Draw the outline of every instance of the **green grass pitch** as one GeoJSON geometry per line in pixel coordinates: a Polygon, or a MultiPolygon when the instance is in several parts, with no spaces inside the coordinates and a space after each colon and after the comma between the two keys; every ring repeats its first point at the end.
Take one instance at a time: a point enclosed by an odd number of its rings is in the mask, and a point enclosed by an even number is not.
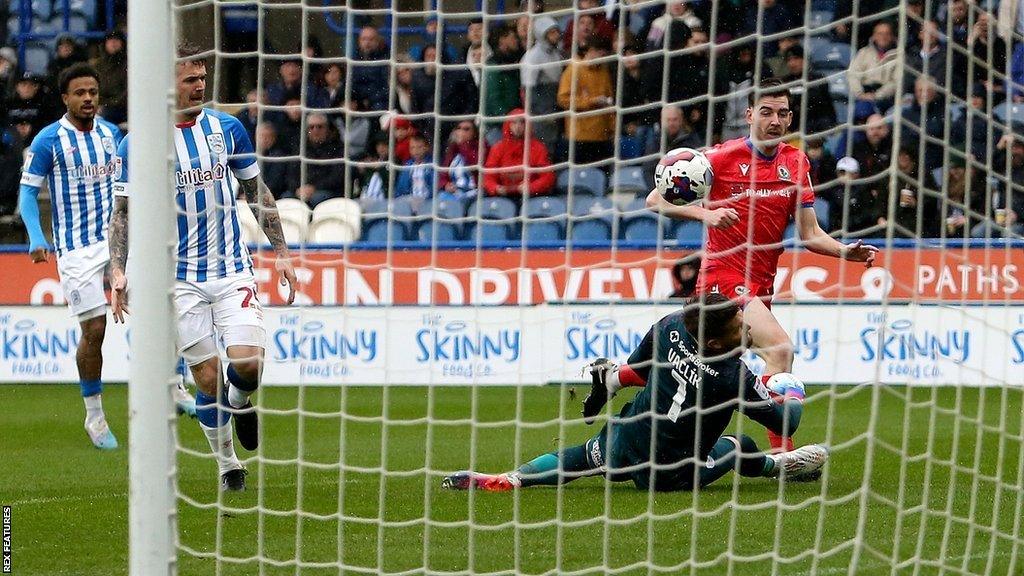
{"type": "MultiPolygon", "coordinates": [[[[822,484],[780,484],[769,479],[734,479],[732,474],[700,493],[647,494],[627,484],[606,485],[601,478],[582,479],[560,489],[540,488],[507,495],[440,491],[441,473],[474,465],[484,471],[502,471],[541,452],[582,441],[595,430],[577,422],[562,426],[545,421],[578,414],[579,401],[559,387],[428,388],[416,387],[326,389],[268,388],[261,392],[262,405],[275,411],[264,416],[263,466],[250,462],[250,491],[221,500],[230,510],[222,515],[210,506],[218,501],[213,460],[186,453],[179,454],[179,575],[326,575],[368,573],[563,573],[812,574],[1023,574],[1021,441],[1022,399],[1021,390],[878,387],[812,388],[798,441],[829,441],[835,448],[822,484]],[[500,421],[518,418],[525,423],[519,430],[500,421]]],[[[123,448],[106,454],[92,449],[82,428],[83,408],[74,386],[0,386],[0,504],[12,506],[13,575],[114,575],[127,573],[127,454],[126,387],[108,386],[103,396],[108,416],[123,448]]],[[[180,421],[177,428],[180,445],[204,455],[208,449],[195,421],[180,421]]],[[[748,420],[741,428],[763,443],[764,432],[748,420]]]]}

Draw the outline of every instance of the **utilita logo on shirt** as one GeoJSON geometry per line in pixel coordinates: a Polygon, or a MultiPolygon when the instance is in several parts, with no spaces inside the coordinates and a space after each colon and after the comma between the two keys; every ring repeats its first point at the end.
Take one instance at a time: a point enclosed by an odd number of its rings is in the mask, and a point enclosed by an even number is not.
{"type": "Polygon", "coordinates": [[[177,171],[175,174],[177,188],[186,192],[209,187],[216,181],[224,178],[226,173],[226,166],[222,163],[218,162],[213,165],[212,169],[208,170],[200,168],[196,168],[184,171],[177,171]]]}
{"type": "Polygon", "coordinates": [[[86,180],[93,179],[97,179],[114,176],[116,170],[115,163],[113,160],[104,164],[93,164],[74,166],[67,171],[67,178],[72,179],[81,179],[86,180]]]}

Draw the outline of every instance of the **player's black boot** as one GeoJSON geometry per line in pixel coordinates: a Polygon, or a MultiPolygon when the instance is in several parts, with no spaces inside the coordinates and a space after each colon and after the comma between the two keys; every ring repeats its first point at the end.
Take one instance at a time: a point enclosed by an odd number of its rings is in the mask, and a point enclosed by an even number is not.
{"type": "Polygon", "coordinates": [[[244,449],[251,451],[257,450],[259,443],[259,423],[257,411],[250,401],[243,407],[233,411],[235,422],[235,429],[239,442],[244,449]]]}
{"type": "Polygon", "coordinates": [[[245,490],[246,486],[245,480],[248,472],[243,468],[238,468],[226,472],[221,475],[221,490],[227,492],[240,492],[245,490]]]}
{"type": "Polygon", "coordinates": [[[590,391],[583,403],[582,413],[584,420],[588,425],[593,423],[596,417],[607,403],[609,398],[608,381],[608,376],[618,369],[618,365],[603,357],[597,359],[583,369],[585,375],[588,371],[593,379],[590,391]]]}

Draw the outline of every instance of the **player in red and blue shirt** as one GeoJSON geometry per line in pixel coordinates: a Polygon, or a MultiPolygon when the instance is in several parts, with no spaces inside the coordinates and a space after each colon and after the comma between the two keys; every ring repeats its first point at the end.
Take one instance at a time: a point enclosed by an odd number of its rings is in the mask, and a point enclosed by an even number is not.
{"type": "MultiPolygon", "coordinates": [[[[809,161],[802,151],[781,141],[787,133],[793,117],[791,95],[780,80],[770,79],[763,82],[748,98],[747,121],[750,126],[750,136],[727,141],[704,152],[712,166],[714,178],[710,192],[703,202],[680,207],[667,202],[656,189],[647,198],[647,206],[670,217],[702,221],[707,227],[707,241],[697,288],[698,293],[721,293],[740,302],[744,307],[744,319],[750,327],[751,346],[766,363],[765,379],[779,372],[792,372],[793,347],[789,336],[770,311],[773,286],[785,231],[791,219],[795,220],[803,247],[813,252],[872,265],[878,249],[858,241],[848,244],[837,241],[820,228],[814,213],[814,194],[808,171],[809,161]]],[[[769,431],[772,448],[792,449],[792,440],[775,436],[769,431]]]]}

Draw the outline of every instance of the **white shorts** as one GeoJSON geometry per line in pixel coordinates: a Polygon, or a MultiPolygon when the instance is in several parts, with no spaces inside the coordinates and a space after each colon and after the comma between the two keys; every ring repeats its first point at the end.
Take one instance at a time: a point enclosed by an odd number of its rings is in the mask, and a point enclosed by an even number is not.
{"type": "Polygon", "coordinates": [[[107,297],[104,288],[104,277],[106,268],[109,262],[109,253],[107,241],[103,241],[60,254],[57,258],[57,267],[64,295],[72,314],[84,320],[106,314],[107,297]]]}
{"type": "Polygon", "coordinates": [[[174,300],[177,316],[179,354],[210,336],[216,341],[223,340],[224,347],[242,345],[265,348],[265,334],[262,309],[257,297],[255,280],[251,274],[237,274],[203,282],[175,281],[174,300]]]}

